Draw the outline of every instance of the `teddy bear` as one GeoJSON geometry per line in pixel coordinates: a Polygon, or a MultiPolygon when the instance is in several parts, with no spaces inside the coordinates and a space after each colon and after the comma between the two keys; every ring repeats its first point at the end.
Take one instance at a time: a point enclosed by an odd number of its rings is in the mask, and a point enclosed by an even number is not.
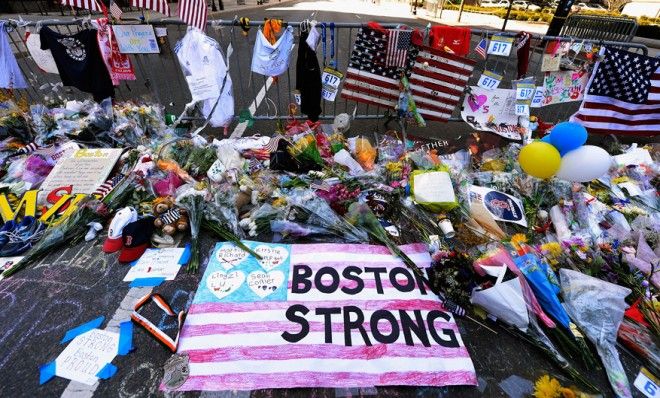
{"type": "Polygon", "coordinates": [[[178,231],[185,231],[189,225],[189,221],[187,213],[185,209],[174,206],[174,199],[170,196],[166,197],[160,197],[153,201],[153,212],[156,217],[154,222],[154,226],[159,229],[165,234],[170,236],[174,235],[178,231]]]}

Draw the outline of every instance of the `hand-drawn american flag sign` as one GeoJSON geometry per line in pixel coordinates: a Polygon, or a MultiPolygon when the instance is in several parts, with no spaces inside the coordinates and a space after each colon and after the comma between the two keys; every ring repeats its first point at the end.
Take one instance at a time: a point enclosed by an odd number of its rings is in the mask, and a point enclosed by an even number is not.
{"type": "MultiPolygon", "coordinates": [[[[402,262],[382,246],[334,244],[286,245],[244,242],[264,258],[259,261],[229,243],[218,243],[203,277],[181,332],[178,353],[188,355],[189,376],[178,391],[311,387],[359,387],[383,385],[422,385],[435,386],[476,384],[476,375],[468,353],[463,344],[452,315],[443,308],[435,295],[426,288],[402,262]]],[[[431,260],[425,246],[420,244],[401,247],[420,267],[428,267],[431,260]]]]}

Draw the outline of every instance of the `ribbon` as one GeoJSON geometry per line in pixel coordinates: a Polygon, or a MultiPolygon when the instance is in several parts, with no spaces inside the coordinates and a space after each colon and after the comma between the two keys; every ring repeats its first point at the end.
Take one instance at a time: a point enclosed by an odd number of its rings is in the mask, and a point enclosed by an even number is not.
{"type": "Polygon", "coordinates": [[[141,298],[135,306],[130,318],[143,328],[173,352],[175,352],[178,345],[179,336],[185,315],[185,311],[182,311],[177,314],[172,310],[170,306],[163,297],[156,293],[149,293],[141,298]],[[138,312],[150,300],[154,302],[164,312],[169,316],[176,316],[178,321],[177,334],[174,340],[157,327],[138,312]]]}

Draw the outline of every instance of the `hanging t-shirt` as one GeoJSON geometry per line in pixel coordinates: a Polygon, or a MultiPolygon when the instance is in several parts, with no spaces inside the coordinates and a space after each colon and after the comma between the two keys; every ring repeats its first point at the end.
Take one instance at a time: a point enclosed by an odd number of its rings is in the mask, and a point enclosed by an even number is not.
{"type": "Polygon", "coordinates": [[[23,89],[27,88],[27,84],[23,75],[18,65],[10,44],[6,30],[4,21],[0,21],[0,88],[13,89],[23,89]]]}
{"type": "Polygon", "coordinates": [[[26,46],[30,55],[38,67],[43,71],[47,73],[58,74],[57,66],[50,50],[41,50],[41,41],[39,33],[26,32],[26,46]]]}
{"type": "Polygon", "coordinates": [[[471,29],[463,27],[443,26],[435,26],[430,29],[429,34],[430,46],[445,51],[461,56],[466,56],[470,51],[470,43],[471,29]]]}
{"type": "MultiPolygon", "coordinates": [[[[300,91],[301,99],[301,112],[308,116],[309,120],[313,121],[317,121],[322,111],[321,105],[321,93],[322,87],[320,67],[314,47],[309,46],[308,36],[317,35],[318,33],[317,28],[311,28],[311,32],[301,31],[296,68],[296,89],[300,91]]],[[[311,41],[314,43],[314,37],[311,41]]]]}
{"type": "Polygon", "coordinates": [[[189,87],[194,101],[201,100],[203,116],[208,118],[217,100],[219,102],[208,122],[215,127],[226,126],[232,121],[234,114],[234,101],[232,91],[232,82],[223,53],[218,42],[196,29],[189,29],[185,36],[176,45],[174,49],[189,87]]]}
{"type": "Polygon", "coordinates": [[[42,50],[50,49],[57,66],[62,82],[66,86],[72,86],[92,94],[95,101],[100,102],[104,99],[114,96],[114,90],[110,76],[100,53],[97,41],[97,31],[93,29],[87,29],[70,36],[56,32],[47,27],[43,27],[40,32],[42,50]]]}
{"type": "Polygon", "coordinates": [[[289,25],[274,45],[268,42],[261,30],[258,31],[253,53],[251,69],[254,72],[266,76],[279,76],[288,69],[290,57],[294,43],[293,28],[289,25]]]}

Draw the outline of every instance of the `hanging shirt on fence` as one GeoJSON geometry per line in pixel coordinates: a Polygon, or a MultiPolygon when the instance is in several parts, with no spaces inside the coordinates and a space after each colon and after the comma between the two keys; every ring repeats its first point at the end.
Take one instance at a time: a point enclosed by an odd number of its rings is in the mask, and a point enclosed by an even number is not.
{"type": "Polygon", "coordinates": [[[232,120],[234,115],[234,100],[232,92],[232,80],[228,73],[228,67],[218,42],[199,31],[194,29],[189,29],[186,35],[175,45],[175,51],[194,101],[202,101],[202,113],[207,119],[217,101],[219,101],[209,121],[213,127],[227,126],[232,120]]]}
{"type": "Polygon", "coordinates": [[[18,65],[10,44],[9,42],[8,35],[5,29],[5,23],[0,21],[0,88],[13,89],[23,89],[27,88],[27,84],[23,75],[18,65]]]}
{"type": "Polygon", "coordinates": [[[92,94],[95,101],[100,102],[106,98],[114,96],[114,90],[111,79],[98,47],[97,38],[97,31],[93,29],[87,29],[70,36],[56,32],[47,27],[43,27],[40,32],[42,50],[50,49],[56,63],[62,82],[66,86],[72,86],[92,94]]]}
{"type": "Polygon", "coordinates": [[[47,73],[59,74],[55,61],[50,50],[41,50],[41,39],[39,33],[35,33],[28,31],[26,34],[25,44],[30,55],[40,70],[41,70],[47,73]]]}
{"type": "Polygon", "coordinates": [[[461,56],[466,56],[470,51],[470,42],[471,30],[470,28],[446,26],[435,26],[430,29],[429,38],[431,47],[443,50],[461,56]]]}
{"type": "Polygon", "coordinates": [[[293,27],[288,26],[281,37],[273,44],[269,43],[261,30],[258,31],[256,41],[254,47],[251,70],[256,73],[266,76],[279,76],[288,69],[290,57],[294,43],[293,27]]]}
{"type": "Polygon", "coordinates": [[[300,91],[301,99],[301,112],[308,116],[309,120],[316,122],[322,111],[321,106],[321,92],[322,88],[320,67],[314,47],[310,47],[309,42],[317,43],[319,34],[316,28],[312,27],[309,32],[301,32],[298,53],[296,68],[296,89],[300,91]]]}

